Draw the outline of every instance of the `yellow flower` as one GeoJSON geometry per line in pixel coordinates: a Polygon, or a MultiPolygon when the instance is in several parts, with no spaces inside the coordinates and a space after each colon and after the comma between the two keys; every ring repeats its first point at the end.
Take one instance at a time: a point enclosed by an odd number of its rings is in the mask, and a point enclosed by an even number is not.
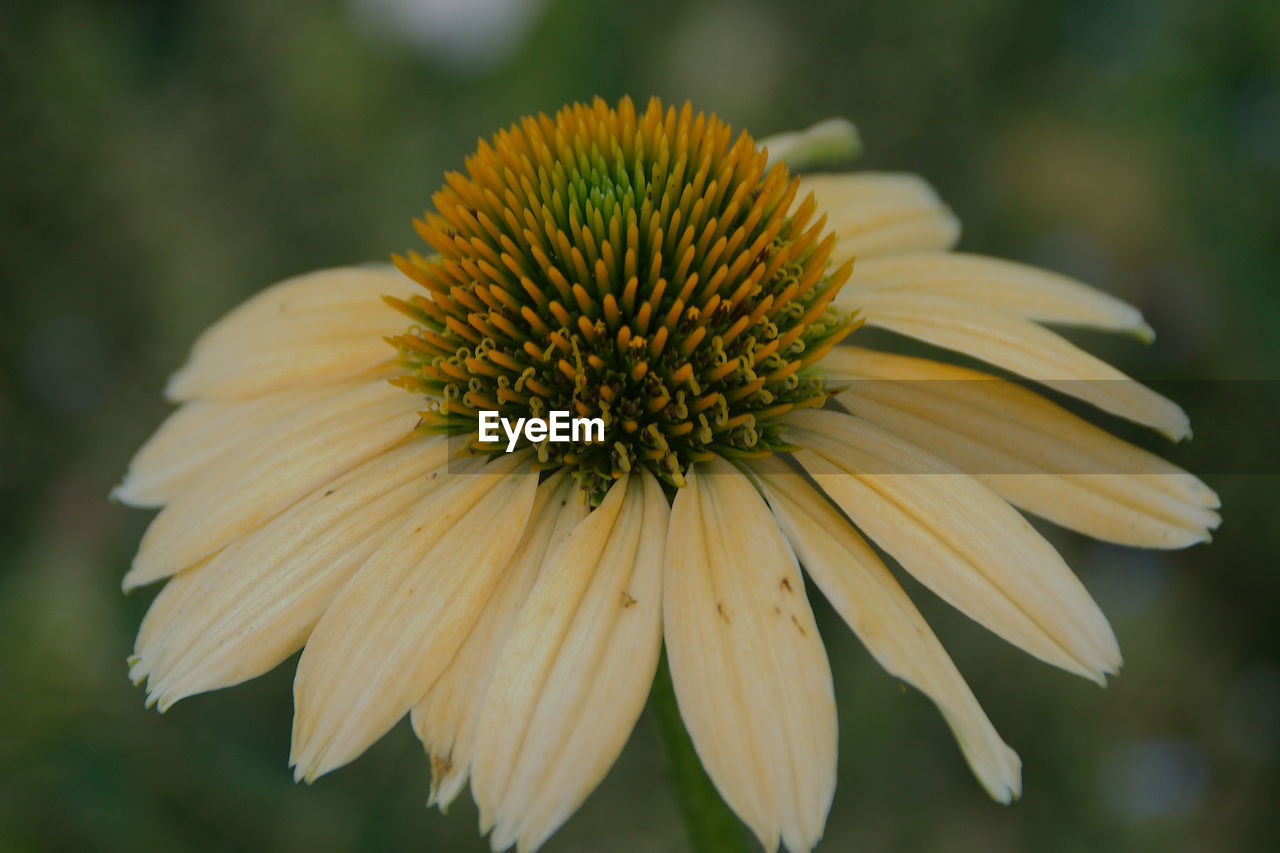
{"type": "Polygon", "coordinates": [[[206,331],[166,391],[180,407],[136,456],[116,494],[128,504],[163,508],[145,535],[124,587],[168,579],[141,626],[131,672],[162,710],[181,698],[258,676],[298,651],[292,757],[297,778],[309,781],[354,759],[408,713],[432,761],[432,801],[447,807],[468,779],[495,848],[537,849],[580,805],[618,756],[646,701],[664,643],[680,712],[709,778],[767,849],[808,850],[820,839],[836,781],[836,717],[829,664],[805,592],[801,566],[882,665],[936,702],[981,784],[1004,803],[1020,794],[1020,764],[866,536],[938,595],[1006,640],[1059,667],[1100,682],[1122,663],[1110,626],[1083,586],[1019,510],[1112,543],[1172,549],[1209,539],[1218,498],[1196,478],[1102,431],[1019,383],[957,366],[857,347],[860,323],[958,352],[1180,439],[1190,434],[1181,409],[1045,329],[1044,322],[1150,335],[1137,310],[1071,280],[1018,264],[951,252],[960,225],[921,180],[900,174],[817,174],[795,179],[745,135],[702,113],[598,101],[523,121],[496,135],[447,180],[418,229],[434,253],[395,259],[398,269],[342,269],[302,276],[265,290],[206,331]],[[519,419],[558,410],[604,420],[605,441],[482,443],[476,425],[483,410],[519,419]]]}

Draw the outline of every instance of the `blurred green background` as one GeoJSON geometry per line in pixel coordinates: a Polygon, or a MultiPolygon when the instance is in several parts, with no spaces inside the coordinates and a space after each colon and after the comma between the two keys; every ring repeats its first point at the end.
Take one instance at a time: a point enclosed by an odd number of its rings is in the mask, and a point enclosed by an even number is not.
{"type": "MultiPolygon", "coordinates": [[[[965,221],[964,249],[1034,262],[1075,275],[1137,303],[1160,334],[1154,346],[1076,336],[1136,377],[1212,380],[1280,378],[1280,6],[1273,1],[1046,0],[1029,4],[996,0],[587,3],[583,0],[281,0],[277,2],[8,2],[0,15],[0,850],[321,849],[487,850],[467,794],[446,818],[424,808],[429,769],[407,726],[399,727],[356,763],[309,788],[292,784],[287,766],[293,662],[246,686],[186,701],[160,717],[127,681],[125,659],[152,590],[124,597],[118,585],[149,516],[106,502],[130,455],[167,413],[159,391],[197,333],[225,310],[272,281],[313,268],[375,259],[417,244],[408,222],[477,140],[524,114],[595,95],[690,100],[761,136],[839,114],[857,121],[867,146],[861,166],[923,173],[965,221]]],[[[825,604],[817,605],[840,699],[840,778],[822,850],[1202,851],[1271,849],[1280,832],[1280,508],[1274,476],[1225,476],[1222,454],[1269,460],[1278,425],[1253,406],[1192,413],[1200,435],[1190,448],[1171,450],[1221,492],[1226,522],[1211,546],[1163,555],[1103,546],[1049,531],[1112,619],[1126,657],[1125,673],[1105,691],[1031,661],[910,586],[1024,768],[1025,796],[1008,809],[990,802],[970,775],[933,706],[882,673],[825,604]]],[[[647,715],[614,770],[547,850],[681,850],[686,844],[647,715]]]]}

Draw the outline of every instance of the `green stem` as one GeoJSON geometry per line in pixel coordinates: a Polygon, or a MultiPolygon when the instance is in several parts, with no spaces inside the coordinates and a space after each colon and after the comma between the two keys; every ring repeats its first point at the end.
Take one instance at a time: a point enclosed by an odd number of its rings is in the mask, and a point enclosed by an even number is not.
{"type": "Polygon", "coordinates": [[[649,699],[649,709],[658,729],[664,747],[668,778],[673,785],[692,849],[696,853],[745,853],[750,850],[742,824],[722,800],[703,768],[680,716],[664,650],[649,699]]]}

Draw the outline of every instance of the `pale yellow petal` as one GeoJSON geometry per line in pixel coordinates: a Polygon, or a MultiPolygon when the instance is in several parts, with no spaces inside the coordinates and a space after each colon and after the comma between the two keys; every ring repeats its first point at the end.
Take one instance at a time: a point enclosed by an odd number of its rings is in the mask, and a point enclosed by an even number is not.
{"type": "Polygon", "coordinates": [[[855,307],[859,293],[884,290],[931,294],[965,300],[980,306],[988,306],[1036,321],[1128,332],[1150,342],[1154,334],[1137,309],[1101,291],[1064,276],[1031,266],[993,258],[956,253],[925,252],[859,260],[836,302],[839,307],[855,307]]]}
{"type": "Polygon", "coordinates": [[[624,506],[627,480],[614,485],[601,503],[553,554],[549,554],[534,590],[521,611],[501,655],[491,688],[484,700],[478,725],[483,737],[473,758],[472,791],[481,812],[481,831],[488,831],[500,817],[499,811],[527,732],[528,718],[539,697],[558,648],[607,545],[624,506]],[[525,666],[526,659],[534,662],[534,666],[525,666]],[[549,629],[539,633],[541,625],[549,629]]]}
{"type": "Polygon", "coordinates": [[[795,455],[817,483],[858,526],[936,594],[1000,636],[1047,662],[1104,683],[1104,675],[1117,671],[1122,659],[1109,624],[1080,582],[1049,543],[1010,505],[976,480],[921,449],[850,415],[806,410],[788,416],[788,435],[805,449],[795,455]]]}
{"type": "Polygon", "coordinates": [[[860,259],[916,251],[943,251],[954,246],[960,235],[960,223],[925,182],[914,175],[863,172],[844,174],[817,174],[801,176],[801,194],[813,192],[819,212],[828,216],[828,226],[838,239],[832,255],[833,263],[840,264],[852,257],[860,259]]]}
{"type": "Polygon", "coordinates": [[[1092,404],[1105,411],[1154,428],[1177,441],[1190,436],[1189,419],[1177,405],[1034,322],[991,306],[980,306],[968,301],[929,293],[882,291],[857,291],[847,299],[846,307],[857,307],[868,326],[880,327],[977,358],[1092,404]]]}
{"type": "Polygon", "coordinates": [[[1015,752],[1003,742],[937,638],[884,563],[831,504],[798,473],[774,456],[751,464],[775,516],[809,575],[875,658],[890,673],[917,687],[935,702],[949,724],[971,768],[993,798],[1006,803],[1021,793],[1020,762],[1015,752]]]}
{"type": "Polygon", "coordinates": [[[688,485],[677,492],[672,508],[664,575],[664,629],[669,663],[679,709],[701,761],[723,798],[771,852],[781,840],[792,853],[810,850],[820,839],[834,790],[837,741],[836,718],[829,666],[805,593],[796,558],[765,503],[746,476],[719,459],[693,466],[688,485]]]}
{"type": "Polygon", "coordinates": [[[411,717],[414,729],[431,759],[432,780],[428,803],[446,809],[467,781],[476,735],[476,722],[496,663],[515,620],[545,561],[586,517],[588,509],[577,482],[561,470],[540,484],[529,521],[516,552],[470,633],[444,673],[434,682],[421,701],[414,706],[411,717]]]}
{"type": "Polygon", "coordinates": [[[822,363],[829,376],[849,387],[836,398],[852,413],[922,448],[965,471],[1020,508],[1099,539],[1141,547],[1176,548],[1207,540],[1220,521],[1217,496],[1198,479],[1155,455],[1122,441],[1020,385],[976,371],[916,358],[839,346],[822,363]]]}
{"type": "Polygon", "coordinates": [[[494,821],[491,844],[496,851],[517,843],[519,851],[535,851],[581,804],[614,763],[642,711],[656,669],[661,643],[662,556],[669,510],[661,486],[643,469],[611,487],[621,505],[615,514],[603,506],[586,520],[552,558],[530,595],[505,646],[481,713],[473,788],[484,821],[494,821]],[[510,753],[498,753],[497,742],[517,745],[510,753]]]}
{"type": "Polygon", "coordinates": [[[132,459],[122,483],[113,490],[112,496],[131,506],[161,507],[195,480],[207,467],[229,454],[243,441],[253,439],[262,428],[331,397],[356,389],[376,377],[366,377],[333,385],[281,391],[243,400],[197,400],[183,405],[168,418],[132,459]]]}
{"type": "Polygon", "coordinates": [[[233,458],[202,473],[158,514],[146,532],[124,584],[126,589],[166,577],[197,563],[289,507],[299,499],[409,436],[418,422],[422,399],[379,379],[354,390],[335,395],[266,426],[233,458]]]}
{"type": "Polygon", "coordinates": [[[531,511],[538,478],[525,453],[500,456],[476,473],[454,475],[450,483],[432,492],[343,587],[312,633],[300,659],[294,685],[295,712],[291,758],[297,778],[309,781],[351,761],[387,731],[419,701],[459,648],[514,552],[531,511]]]}
{"type": "Polygon", "coordinates": [[[298,651],[340,589],[387,535],[405,520],[412,506],[449,478],[445,437],[411,439],[308,495],[274,519],[216,554],[211,560],[172,579],[152,604],[139,635],[130,676],[136,681],[147,676],[150,701],[157,701],[162,711],[186,696],[235,684],[264,673],[298,651]]]}
{"type": "Polygon", "coordinates": [[[170,378],[165,394],[174,401],[187,401],[198,397],[223,399],[246,397],[282,389],[327,383],[348,378],[394,358],[395,351],[382,337],[402,333],[410,326],[408,319],[380,299],[383,294],[404,298],[415,290],[414,284],[392,267],[332,269],[301,276],[270,287],[236,308],[199,337],[186,364],[170,378]]]}

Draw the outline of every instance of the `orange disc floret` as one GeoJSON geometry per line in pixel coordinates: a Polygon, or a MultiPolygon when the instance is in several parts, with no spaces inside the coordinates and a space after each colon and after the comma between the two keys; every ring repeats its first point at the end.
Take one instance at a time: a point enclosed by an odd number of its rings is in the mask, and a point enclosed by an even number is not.
{"type": "Polygon", "coordinates": [[[432,198],[434,208],[413,224],[434,253],[394,257],[396,266],[425,289],[408,300],[388,300],[415,323],[407,333],[393,339],[406,372],[397,382],[431,398],[422,428],[470,437],[476,451],[504,450],[506,446],[478,441],[478,413],[488,409],[513,420],[560,410],[605,421],[605,440],[535,444],[541,466],[571,466],[594,504],[620,474],[642,464],[671,487],[681,487],[688,464],[712,456],[762,456],[784,447],[775,419],[794,408],[821,405],[830,394],[812,365],[857,324],[828,306],[852,268],[827,268],[835,241],[810,196],[797,202],[799,183],[782,164],[771,165],[749,135],[686,105],[678,111],[652,99],[640,114],[626,97],[614,108],[602,101],[566,106],[553,116],[528,117],[485,142],[432,198]]]}

